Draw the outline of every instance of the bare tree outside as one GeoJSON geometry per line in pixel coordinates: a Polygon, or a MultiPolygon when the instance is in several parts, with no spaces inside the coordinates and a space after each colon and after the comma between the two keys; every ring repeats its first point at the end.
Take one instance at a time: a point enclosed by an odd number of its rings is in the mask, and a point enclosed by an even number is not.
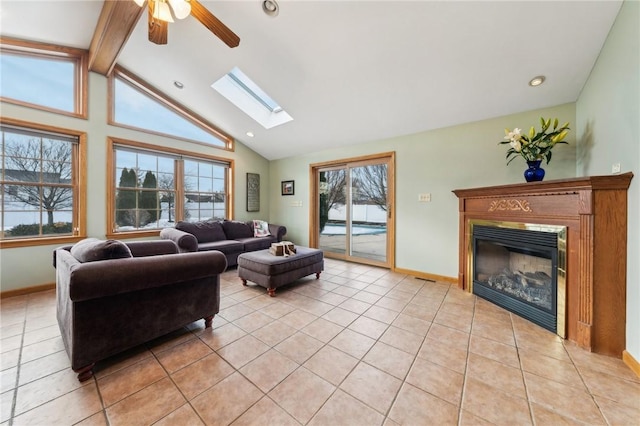
{"type": "Polygon", "coordinates": [[[172,174],[166,174],[162,173],[158,180],[158,187],[161,191],[161,196],[160,201],[167,203],[168,221],[170,223],[174,221],[175,190],[174,175],[172,174]]]}
{"type": "Polygon", "coordinates": [[[364,204],[373,204],[379,206],[382,210],[387,211],[387,168],[386,164],[376,164],[352,169],[352,185],[355,189],[353,196],[355,201],[364,204]]]}
{"type": "Polygon", "coordinates": [[[343,169],[320,172],[320,195],[319,212],[320,232],[322,232],[328,220],[329,212],[333,207],[340,204],[344,205],[346,201],[345,197],[346,177],[346,170],[343,169]]]}
{"type": "Polygon", "coordinates": [[[339,170],[335,170],[323,172],[326,180],[326,189],[328,209],[330,210],[334,206],[339,204],[344,205],[346,204],[345,194],[346,180],[346,169],[341,169],[339,170]]]}
{"type": "Polygon", "coordinates": [[[32,138],[25,143],[5,143],[5,168],[4,173],[6,182],[15,181],[16,185],[4,185],[6,195],[17,202],[43,209],[47,214],[47,225],[54,226],[54,212],[73,208],[72,169],[72,143],[51,139],[32,138]]]}

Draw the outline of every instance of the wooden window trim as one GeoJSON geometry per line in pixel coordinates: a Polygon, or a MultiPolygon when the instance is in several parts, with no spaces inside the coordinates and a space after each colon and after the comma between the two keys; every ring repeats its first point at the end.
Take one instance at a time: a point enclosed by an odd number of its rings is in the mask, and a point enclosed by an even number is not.
{"type": "Polygon", "coordinates": [[[77,138],[76,151],[73,164],[74,172],[72,176],[74,191],[73,220],[75,227],[73,231],[74,235],[68,235],[57,237],[42,237],[4,240],[0,240],[0,249],[9,248],[64,244],[77,242],[86,237],[86,219],[87,215],[86,204],[87,173],[86,175],[87,156],[86,143],[87,137],[85,132],[35,123],[4,117],[0,117],[0,124],[17,126],[41,131],[69,135],[77,138]]]}
{"type": "Polygon", "coordinates": [[[88,119],[88,51],[81,49],[74,48],[45,43],[36,42],[5,37],[0,37],[0,51],[16,54],[20,54],[34,57],[63,59],[67,59],[75,63],[74,90],[74,112],[66,111],[18,100],[12,98],[0,97],[0,101],[21,106],[74,117],[84,119],[88,119]]]}
{"type": "MultiPolygon", "coordinates": [[[[161,146],[119,138],[111,137],[107,137],[107,211],[106,238],[112,238],[125,239],[129,238],[158,237],[161,229],[147,230],[119,231],[115,231],[115,161],[114,150],[116,146],[121,146],[150,152],[160,154],[170,154],[176,156],[187,157],[199,160],[221,162],[228,163],[228,196],[226,202],[226,209],[229,219],[233,219],[234,215],[233,202],[234,197],[233,193],[234,181],[235,160],[231,159],[168,147],[161,146]]],[[[181,200],[182,190],[177,188],[176,193],[177,194],[175,208],[177,212],[181,206],[181,200]]],[[[181,172],[181,165],[176,168],[176,171],[181,172]]],[[[180,173],[179,177],[183,179],[184,175],[180,173]]]]}
{"type": "Polygon", "coordinates": [[[123,128],[135,130],[155,135],[162,136],[187,141],[212,148],[230,151],[235,151],[234,139],[204,118],[177,101],[169,97],[156,88],[147,83],[129,71],[117,65],[108,78],[108,124],[123,128]],[[204,142],[187,138],[182,138],[178,136],[124,124],[115,121],[115,78],[120,78],[137,89],[145,93],[156,101],[179,115],[198,127],[224,142],[225,146],[217,146],[204,142]]]}

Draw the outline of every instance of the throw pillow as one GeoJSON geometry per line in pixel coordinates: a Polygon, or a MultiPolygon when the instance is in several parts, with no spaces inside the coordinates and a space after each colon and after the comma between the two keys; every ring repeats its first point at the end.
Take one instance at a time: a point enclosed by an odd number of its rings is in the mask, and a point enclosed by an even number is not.
{"type": "Polygon", "coordinates": [[[101,240],[94,238],[87,238],[76,243],[70,250],[71,255],[81,263],[104,260],[127,258],[133,257],[128,246],[121,241],[113,240],[101,240]]]}
{"type": "Polygon", "coordinates": [[[260,237],[269,236],[271,235],[269,231],[268,222],[260,220],[253,220],[254,236],[255,237],[260,237]]]}

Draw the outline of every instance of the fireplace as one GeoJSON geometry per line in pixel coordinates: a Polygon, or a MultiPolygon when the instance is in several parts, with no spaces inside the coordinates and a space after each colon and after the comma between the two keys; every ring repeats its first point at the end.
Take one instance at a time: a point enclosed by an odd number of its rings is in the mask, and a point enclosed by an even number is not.
{"type": "Polygon", "coordinates": [[[567,179],[453,190],[459,200],[459,260],[458,281],[460,288],[471,292],[474,286],[473,261],[474,244],[472,230],[477,225],[522,229],[543,232],[554,231],[553,226],[566,228],[565,237],[558,237],[556,310],[558,314],[556,331],[559,335],[563,330],[566,338],[584,348],[598,353],[620,357],[625,349],[626,299],[626,283],[627,191],[634,174],[630,173],[602,176],[589,176],[567,179]],[[535,229],[523,224],[537,224],[535,229]],[[511,223],[520,225],[505,226],[511,223]]]}
{"type": "Polygon", "coordinates": [[[477,220],[472,220],[469,224],[472,237],[470,241],[472,288],[473,293],[541,326],[565,338],[566,246],[566,227],[560,226],[477,220]]]}

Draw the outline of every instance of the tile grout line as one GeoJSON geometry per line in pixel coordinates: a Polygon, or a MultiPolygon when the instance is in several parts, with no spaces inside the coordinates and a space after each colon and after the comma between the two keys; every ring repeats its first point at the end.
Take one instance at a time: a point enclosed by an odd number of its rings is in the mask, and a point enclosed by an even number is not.
{"type": "Polygon", "coordinates": [[[597,408],[602,418],[608,426],[611,424],[607,417],[605,415],[597,401],[591,389],[588,385],[580,369],[574,359],[572,355],[566,348],[565,344],[563,339],[562,346],[564,350],[567,354],[579,377],[585,388],[588,392],[591,399],[597,408]]]}
{"type": "MultiPolygon", "coordinates": [[[[391,418],[389,416],[402,389],[406,385],[414,386],[406,381],[408,376],[411,372],[418,358],[418,355],[424,344],[430,331],[433,324],[433,320],[441,308],[448,293],[449,289],[448,289],[441,301],[432,320],[421,342],[417,352],[413,357],[413,361],[411,363],[405,374],[401,384],[392,401],[385,415],[385,420],[387,419],[396,422],[391,418]]],[[[407,304],[407,305],[411,303],[415,298],[420,290],[424,288],[425,284],[422,284],[419,290],[414,295],[407,304]]],[[[391,327],[392,323],[388,326],[391,327]]],[[[397,315],[399,315],[403,312],[401,312],[397,315]]],[[[434,395],[435,397],[440,398],[434,395]]]]}
{"type": "MultiPolygon", "coordinates": [[[[202,417],[196,408],[192,405],[192,401],[196,399],[200,395],[210,389],[211,387],[198,394],[191,399],[187,398],[182,390],[175,381],[170,373],[157,357],[157,354],[149,349],[153,356],[164,371],[171,382],[186,401],[186,404],[182,404],[177,408],[159,419],[153,422],[154,424],[166,418],[178,410],[185,405],[189,405],[198,418],[206,425],[206,421],[202,417]]],[[[200,338],[201,337],[186,327],[183,327],[197,339],[211,349],[215,354],[219,356],[216,351],[200,338]]],[[[179,369],[173,372],[175,373],[209,356],[208,354],[179,369]]],[[[179,345],[165,349],[169,350],[179,345]]],[[[213,320],[211,326],[213,329],[213,320]]],[[[186,342],[180,343],[185,345],[186,342]]],[[[154,383],[158,383],[161,379],[154,383]]],[[[150,383],[147,387],[152,385],[150,383]]],[[[158,352],[162,353],[163,351],[158,352]]]]}
{"type": "MultiPolygon", "coordinates": [[[[371,346],[363,355],[351,369],[335,387],[334,391],[329,396],[314,413],[306,424],[308,424],[322,409],[328,402],[335,393],[339,390],[345,393],[351,397],[355,399],[367,407],[373,409],[377,413],[381,413],[374,408],[369,406],[369,404],[346,392],[340,388],[340,387],[354,370],[362,363],[370,365],[363,360],[371,350],[376,343],[379,342],[380,337],[377,338],[379,339],[375,339],[375,343],[371,345],[371,346]]],[[[370,307],[361,314],[357,314],[359,315],[345,326],[343,326],[343,330],[338,334],[348,329],[353,332],[360,334],[366,337],[370,337],[354,330],[349,329],[348,327],[364,315],[364,314],[370,307]]],[[[322,347],[330,346],[335,349],[347,355],[351,356],[353,355],[348,354],[340,349],[328,344],[333,340],[333,338],[326,342],[322,347]]],[[[391,405],[385,414],[381,414],[383,417],[383,421],[388,418],[388,413],[393,405],[393,401],[391,405]]],[[[401,282],[397,283],[385,293],[385,295],[396,287],[401,282]]],[[[387,324],[387,326],[385,329],[385,333],[391,326],[391,324],[387,324]]],[[[361,291],[364,291],[364,289],[355,289],[359,291],[353,295],[357,294],[361,291]]],[[[353,296],[349,296],[345,301],[353,298],[353,296]]],[[[354,280],[356,278],[346,278],[350,280],[354,280]]],[[[339,287],[345,284],[337,284],[339,287]]],[[[371,307],[376,305],[374,304],[370,304],[371,307]]],[[[368,283],[368,285],[372,285],[374,283],[368,283]]],[[[339,308],[339,305],[334,306],[339,308]]],[[[380,298],[384,297],[383,294],[380,298]]],[[[374,282],[378,280],[378,277],[374,282]]],[[[362,301],[364,303],[370,303],[362,301]]],[[[352,311],[348,312],[356,313],[352,311]]],[[[327,380],[321,377],[325,381],[327,380]]],[[[375,369],[376,367],[371,366],[375,369]]],[[[349,286],[348,286],[350,288],[354,288],[349,286]]],[[[368,318],[373,320],[373,318],[368,318]]],[[[380,335],[384,334],[384,332],[380,335]]],[[[314,372],[311,373],[315,374],[314,372]]],[[[397,398],[397,392],[396,395],[397,398]]],[[[339,293],[334,293],[337,294],[339,293]]],[[[354,299],[357,300],[359,299],[354,299]]],[[[364,317],[367,318],[369,317],[364,317]]],[[[395,397],[394,400],[395,402],[395,397]]]]}
{"type": "MultiPolygon", "coordinates": [[[[470,346],[471,338],[475,321],[477,298],[474,294],[473,296],[474,298],[472,315],[467,347],[466,353],[464,373],[463,374],[463,379],[462,388],[460,396],[460,401],[458,409],[458,425],[461,426],[463,406],[464,399],[466,392],[466,387],[468,375],[469,361],[471,350],[470,346]]],[[[478,416],[475,413],[474,416],[478,416]]]]}
{"type": "Polygon", "coordinates": [[[516,351],[518,358],[520,372],[525,391],[525,395],[527,400],[527,405],[529,409],[529,413],[532,425],[536,425],[535,417],[533,409],[533,402],[530,394],[530,390],[527,384],[525,377],[525,372],[520,353],[520,347],[518,343],[518,339],[516,335],[516,325],[515,325],[513,313],[509,312],[509,317],[511,325],[516,351]]]}
{"type": "MultiPolygon", "coordinates": [[[[321,350],[324,348],[328,346],[341,352],[344,353],[349,356],[353,356],[351,355],[346,353],[340,349],[333,346],[329,344],[332,339],[331,339],[327,342],[323,342],[323,345],[316,351],[310,356],[306,359],[304,363],[298,365],[300,366],[290,373],[277,384],[279,384],[283,382],[287,378],[293,374],[293,373],[301,368],[305,368],[305,369],[310,371],[310,373],[329,383],[333,386],[335,387],[335,389],[313,414],[307,423],[313,419],[317,414],[327,403],[332,396],[339,390],[344,391],[340,389],[340,386],[346,379],[355,369],[359,364],[364,362],[365,364],[369,365],[371,364],[366,363],[363,359],[375,344],[371,346],[367,352],[363,355],[361,359],[358,359],[358,361],[354,366],[345,376],[339,384],[335,385],[332,385],[334,384],[329,382],[324,378],[320,376],[319,376],[314,372],[310,370],[306,367],[304,367],[304,364],[321,350]]],[[[348,329],[349,325],[353,324],[356,320],[364,315],[364,313],[360,314],[357,314],[359,315],[345,326],[342,326],[339,324],[343,329],[342,331],[348,329]]],[[[268,394],[263,392],[265,396],[272,400],[279,407],[283,410],[290,415],[292,414],[287,411],[287,410],[271,398],[268,394]]],[[[319,300],[314,297],[307,296],[306,294],[299,292],[295,292],[295,290],[293,290],[295,293],[306,298],[307,298],[311,299],[315,301],[319,300]]],[[[296,310],[300,310],[304,312],[306,312],[305,310],[297,307],[288,303],[285,301],[286,302],[282,302],[292,307],[296,310]]],[[[301,327],[301,330],[300,328],[295,332],[300,332],[310,337],[315,339],[314,337],[304,332],[301,327]]],[[[362,401],[352,395],[348,394],[349,395],[362,403],[366,406],[368,407],[370,406],[363,401],[362,401]]],[[[238,370],[235,370],[239,373],[253,384],[255,385],[249,378],[245,376],[238,370]]],[[[387,293],[397,286],[401,282],[405,279],[403,278],[400,282],[396,283],[387,293]]],[[[361,334],[366,337],[370,337],[351,329],[350,330],[359,334],[361,334]]],[[[247,411],[253,406],[259,402],[258,400],[256,403],[252,404],[252,406],[248,408],[245,412],[247,411]]],[[[330,310],[337,308],[335,307],[339,307],[339,305],[335,305],[329,304],[333,306],[334,307],[330,310]]],[[[316,320],[322,318],[322,316],[318,316],[314,314],[311,315],[317,316],[316,320]]],[[[338,288],[345,284],[336,284],[338,288]]],[[[387,329],[386,327],[385,332],[391,325],[392,324],[387,324],[387,329]]],[[[357,292],[364,291],[364,289],[355,289],[359,291],[357,292]]],[[[375,408],[371,407],[375,412],[379,413],[375,408]]],[[[332,292],[334,291],[330,290],[326,292],[329,293],[334,293],[332,292]]],[[[278,350],[273,347],[270,348],[273,349],[280,353],[278,350]]],[[[347,300],[353,298],[353,296],[347,298],[347,300]]],[[[238,418],[242,416],[244,412],[238,416],[238,418]]],[[[387,416],[383,414],[383,417],[387,418],[387,416]]],[[[385,297],[382,294],[380,298],[385,297]]],[[[270,391],[274,389],[277,385],[270,390],[270,391]]],[[[370,285],[374,283],[366,283],[370,285]]],[[[285,354],[281,354],[287,358],[285,354]]],[[[377,342],[379,341],[379,337],[376,341],[377,342]]],[[[377,369],[377,367],[372,366],[372,367],[377,369]]],[[[371,304],[371,306],[376,306],[373,304],[371,304]]],[[[368,304],[370,304],[367,302],[363,302],[368,304]]],[[[375,320],[372,318],[368,318],[373,320],[375,320]]],[[[348,311],[351,312],[356,313],[352,311],[348,311]]],[[[354,278],[349,278],[352,279],[356,279],[354,278]]],[[[337,294],[339,293],[335,293],[333,294],[337,294]]],[[[415,295],[411,298],[415,297],[415,295]]],[[[234,421],[238,419],[236,417],[236,419],[234,421]]],[[[357,294],[356,292],[354,295],[357,294]]],[[[391,408],[390,406],[389,411],[391,408]]],[[[357,300],[359,299],[354,299],[357,300]]],[[[399,314],[402,312],[398,313],[399,314]]],[[[367,318],[369,317],[364,317],[367,318]]],[[[252,333],[247,333],[250,334],[252,333]]]]}
{"type": "MultiPolygon", "coordinates": [[[[326,347],[328,346],[341,352],[346,354],[347,355],[352,357],[353,356],[345,352],[340,349],[330,345],[329,343],[338,335],[342,332],[348,329],[349,326],[355,322],[358,318],[362,317],[363,314],[358,314],[358,316],[347,324],[348,325],[343,326],[339,324],[338,325],[342,327],[342,330],[335,336],[328,341],[327,342],[323,342],[323,346],[319,348],[316,352],[308,358],[306,359],[304,363],[299,366],[295,371],[299,370],[298,369],[303,367],[308,370],[313,374],[323,380],[326,381],[335,387],[335,388],[327,398],[320,406],[311,416],[307,422],[304,424],[308,424],[322,409],[328,402],[335,393],[339,390],[344,391],[340,389],[340,386],[346,379],[356,368],[363,360],[358,358],[357,362],[337,385],[335,385],[324,378],[318,375],[303,365],[305,363],[315,355],[321,350],[326,347]]],[[[362,401],[349,394],[348,395],[359,401],[368,407],[368,405],[362,401]]],[[[335,288],[339,288],[345,284],[341,284],[331,283],[339,286],[335,288]]],[[[329,312],[334,309],[340,306],[338,305],[332,305],[333,307],[329,312]]],[[[327,292],[329,293],[340,294],[338,293],[334,293],[332,289],[327,292]]],[[[355,312],[347,310],[348,309],[340,308],[342,309],[355,314],[355,312]]],[[[283,410],[288,413],[288,411],[276,403],[283,410]]],[[[302,333],[306,334],[301,329],[297,331],[302,333]]],[[[352,295],[351,297],[349,297],[344,301],[351,299],[352,299],[352,295]]],[[[365,353],[362,358],[367,355],[365,353]]],[[[322,319],[322,316],[317,317],[322,319]]],[[[307,296],[303,294],[303,296],[307,297],[309,296],[307,296]]],[[[357,333],[356,331],[352,330],[350,331],[352,331],[357,333]]],[[[368,337],[370,336],[363,335],[363,336],[368,337]]],[[[357,292],[361,291],[363,290],[357,290],[359,291],[357,292]]],[[[316,299],[314,298],[314,300],[318,300],[316,299]]],[[[357,294],[356,292],[354,295],[357,294]]],[[[283,356],[285,356],[284,353],[283,356]]],[[[347,278],[350,279],[352,278],[347,278]]],[[[368,302],[363,302],[366,303],[368,302]]],[[[292,306],[294,305],[289,305],[292,306]]],[[[298,309],[300,308],[295,308],[298,309]]],[[[312,337],[314,336],[309,336],[312,337]]],[[[283,381],[285,380],[284,378],[283,381]]]]}
{"type": "Polygon", "coordinates": [[[27,313],[30,297],[31,296],[27,296],[25,305],[24,310],[24,316],[22,324],[22,329],[20,343],[20,348],[18,354],[18,358],[16,368],[15,386],[13,390],[13,394],[10,415],[8,422],[8,426],[12,426],[14,421],[18,390],[19,386],[19,382],[21,367],[21,363],[24,344],[24,337],[26,330],[27,313]]]}

